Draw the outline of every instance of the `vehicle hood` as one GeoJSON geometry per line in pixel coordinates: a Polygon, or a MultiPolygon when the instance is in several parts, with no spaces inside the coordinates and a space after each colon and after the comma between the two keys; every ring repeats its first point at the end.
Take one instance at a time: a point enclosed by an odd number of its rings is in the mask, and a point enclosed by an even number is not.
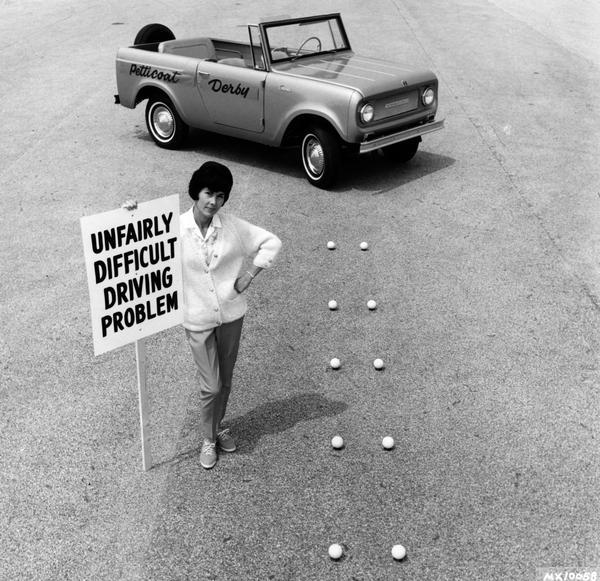
{"type": "Polygon", "coordinates": [[[418,85],[436,80],[435,74],[428,70],[413,68],[391,61],[344,52],[344,53],[305,58],[274,65],[273,70],[281,73],[329,83],[357,90],[365,96],[373,95],[390,91],[403,87],[418,85]]]}

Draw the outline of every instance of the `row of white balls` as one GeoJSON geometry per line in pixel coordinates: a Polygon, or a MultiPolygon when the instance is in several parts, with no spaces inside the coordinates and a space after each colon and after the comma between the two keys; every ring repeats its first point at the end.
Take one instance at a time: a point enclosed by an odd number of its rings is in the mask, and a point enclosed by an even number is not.
{"type": "MultiPolygon", "coordinates": [[[[338,560],[343,556],[344,552],[343,546],[338,543],[334,543],[328,548],[328,553],[331,559],[338,560]]],[[[404,546],[400,544],[397,544],[392,547],[391,551],[392,555],[395,560],[401,560],[405,558],[406,554],[406,550],[404,546]]],[[[341,449],[344,445],[344,441],[342,437],[338,435],[333,437],[331,443],[335,449],[341,449]]],[[[394,446],[394,440],[391,436],[387,436],[382,439],[382,445],[384,449],[392,449],[394,446]]]]}
{"type": "MultiPolygon", "coordinates": [[[[333,369],[339,369],[341,365],[340,359],[336,358],[331,358],[330,364],[333,369]]],[[[374,360],[373,364],[376,369],[383,369],[384,365],[383,361],[378,358],[374,360]]],[[[367,306],[370,310],[374,310],[377,308],[377,304],[375,300],[371,299],[367,301],[367,306]]],[[[338,308],[338,304],[336,300],[331,300],[327,303],[330,310],[335,310],[338,308]]],[[[334,241],[329,241],[326,246],[330,249],[335,249],[336,245],[334,241]]],[[[363,251],[368,249],[368,242],[361,242],[360,247],[363,251]]]]}
{"type": "MultiPolygon", "coordinates": [[[[327,248],[331,250],[332,250],[336,249],[337,245],[334,241],[328,241],[327,244],[327,248]]],[[[361,250],[368,250],[369,246],[369,245],[366,241],[362,241],[359,246],[361,250]]]]}
{"type": "MultiPolygon", "coordinates": [[[[342,545],[338,543],[334,543],[329,546],[328,552],[331,559],[336,560],[340,559],[344,553],[344,549],[342,545]]],[[[404,546],[400,544],[392,546],[391,553],[395,560],[401,560],[405,558],[406,554],[406,550],[404,546]]]]}
{"type": "MultiPolygon", "coordinates": [[[[339,369],[341,366],[341,362],[339,358],[334,357],[330,361],[330,367],[333,369],[339,369]]],[[[374,369],[381,370],[385,367],[383,360],[379,358],[376,358],[373,362],[374,369]]]]}
{"type": "MultiPolygon", "coordinates": [[[[376,301],[371,299],[366,302],[367,306],[369,310],[374,310],[378,307],[376,301]]],[[[339,305],[338,304],[336,300],[333,299],[328,302],[328,308],[331,310],[337,310],[339,305]]]]}
{"type": "MultiPolygon", "coordinates": [[[[331,559],[336,560],[340,559],[343,555],[344,550],[342,545],[338,543],[333,543],[329,548],[328,552],[331,559]]],[[[406,555],[406,550],[403,545],[397,544],[392,547],[391,551],[392,555],[395,560],[402,560],[406,555]]],[[[340,449],[344,447],[344,441],[341,436],[337,435],[331,439],[331,444],[334,449],[340,449]]],[[[382,439],[382,445],[383,449],[392,450],[395,444],[394,440],[391,436],[387,436],[382,439]]],[[[330,362],[331,368],[338,369],[341,365],[339,358],[333,358],[330,362]]],[[[383,361],[378,358],[374,360],[373,364],[376,369],[383,369],[384,365],[383,361]]],[[[328,304],[329,310],[336,310],[339,304],[334,300],[329,300],[328,304]]],[[[377,309],[377,305],[376,301],[371,299],[367,303],[367,307],[371,310],[377,309]]],[[[367,250],[369,247],[368,242],[364,241],[360,243],[360,250],[367,250]]],[[[328,241],[327,248],[332,250],[337,247],[335,241],[328,241]]]]}
{"type": "MultiPolygon", "coordinates": [[[[343,546],[338,543],[334,543],[329,546],[328,553],[332,560],[338,560],[343,556],[344,552],[343,546]]],[[[391,551],[392,555],[395,560],[403,560],[406,555],[406,550],[404,546],[400,544],[397,544],[392,547],[391,551]]],[[[387,436],[382,439],[382,445],[384,449],[389,450],[393,449],[395,444],[393,437],[387,436]]],[[[344,447],[344,441],[342,437],[337,435],[332,438],[331,443],[332,447],[336,449],[340,449],[344,447]]]]}
{"type": "MultiPolygon", "coordinates": [[[[331,444],[334,449],[342,449],[345,444],[343,439],[341,435],[336,435],[331,439],[331,444]]],[[[387,450],[390,450],[394,448],[395,444],[393,437],[389,436],[385,436],[382,440],[382,447],[387,450]]]]}
{"type": "MultiPolygon", "coordinates": [[[[377,305],[374,300],[369,300],[367,303],[367,307],[371,310],[376,309],[377,305]]],[[[335,300],[330,300],[328,305],[331,310],[335,310],[339,307],[335,300]]],[[[334,241],[327,241],[327,247],[332,250],[338,247],[334,241]]],[[[360,250],[367,250],[369,247],[368,242],[364,241],[360,243],[360,250]]]]}

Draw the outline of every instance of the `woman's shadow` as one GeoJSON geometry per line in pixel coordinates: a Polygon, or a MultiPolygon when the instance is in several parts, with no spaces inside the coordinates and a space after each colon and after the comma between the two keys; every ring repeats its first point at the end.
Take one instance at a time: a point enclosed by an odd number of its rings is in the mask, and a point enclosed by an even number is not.
{"type": "Polygon", "coordinates": [[[348,406],[345,402],[330,400],[317,393],[297,394],[289,398],[271,401],[262,404],[241,416],[235,417],[226,423],[236,437],[239,452],[244,453],[252,452],[261,437],[284,432],[293,427],[300,422],[308,421],[324,417],[331,417],[344,412],[348,406]]]}
{"type": "MultiPolygon", "coordinates": [[[[263,436],[285,432],[300,422],[308,421],[324,417],[331,417],[344,412],[348,406],[345,402],[330,400],[318,393],[306,393],[292,396],[288,398],[269,401],[260,405],[241,416],[237,416],[226,422],[225,426],[231,429],[236,441],[238,453],[242,454],[251,453],[263,436]]],[[[199,433],[199,415],[198,404],[188,405],[188,413],[181,432],[175,456],[167,460],[155,463],[155,467],[160,467],[176,464],[196,457],[200,454],[201,440],[199,433]],[[187,447],[191,437],[196,444],[191,448],[187,447]]],[[[196,393],[192,397],[196,398],[196,393]]]]}

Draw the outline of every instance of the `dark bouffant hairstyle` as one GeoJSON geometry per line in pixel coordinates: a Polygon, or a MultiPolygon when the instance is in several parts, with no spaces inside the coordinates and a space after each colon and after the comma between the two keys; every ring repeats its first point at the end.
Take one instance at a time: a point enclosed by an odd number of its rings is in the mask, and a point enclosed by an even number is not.
{"type": "Polygon", "coordinates": [[[228,199],[233,183],[233,178],[231,172],[225,165],[212,161],[208,161],[203,164],[193,174],[189,183],[188,193],[193,200],[197,200],[199,193],[203,188],[207,188],[214,192],[223,192],[225,196],[224,204],[228,199]]]}

